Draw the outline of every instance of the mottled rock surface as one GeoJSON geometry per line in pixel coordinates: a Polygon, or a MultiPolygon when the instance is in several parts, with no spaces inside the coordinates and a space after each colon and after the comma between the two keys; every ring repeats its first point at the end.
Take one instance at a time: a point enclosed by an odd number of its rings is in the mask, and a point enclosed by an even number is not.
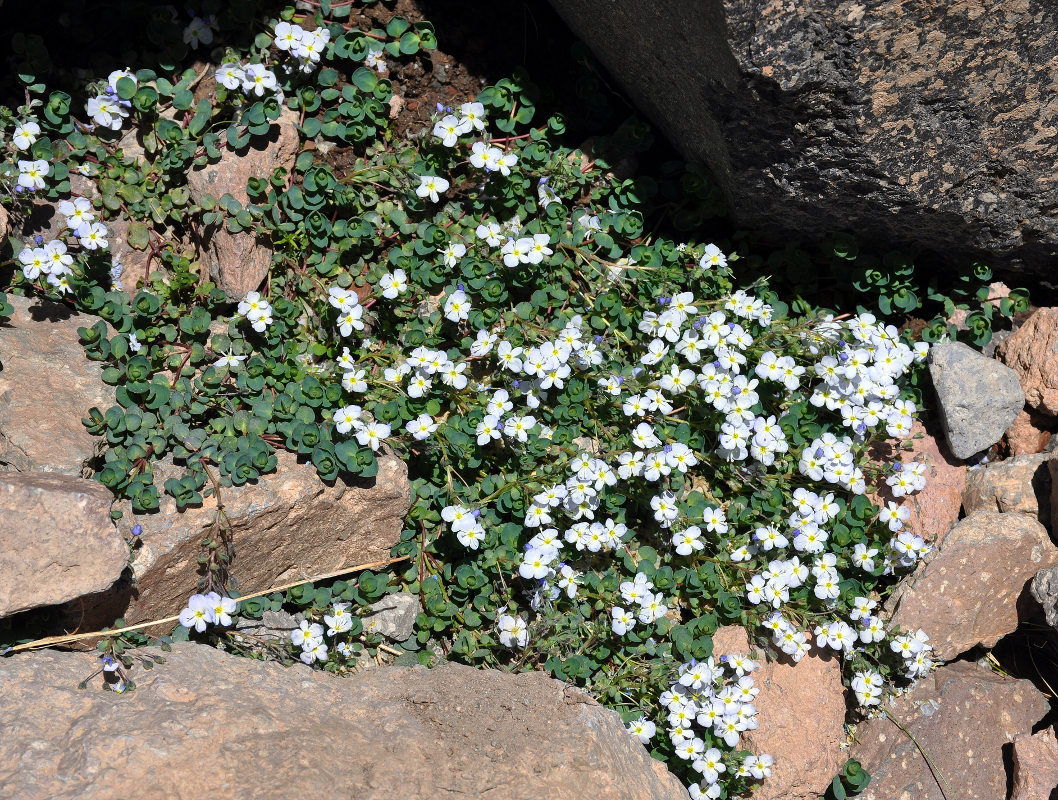
{"type": "Polygon", "coordinates": [[[1058,416],[1058,308],[1040,308],[997,348],[997,355],[1014,370],[1022,384],[1028,406],[1040,413],[1051,417],[1058,416]]]}
{"type": "Polygon", "coordinates": [[[113,497],[110,491],[95,481],[58,474],[0,472],[0,618],[29,609],[60,603],[106,589],[119,578],[128,561],[129,551],[127,544],[112,522],[110,513],[113,497]]]}
{"type": "Polygon", "coordinates": [[[10,230],[9,223],[9,214],[3,206],[0,206],[0,240],[7,236],[10,230]]]}
{"type": "Polygon", "coordinates": [[[361,800],[435,800],[441,797],[501,797],[511,800],[688,800],[687,790],[624,729],[617,713],[603,709],[585,694],[539,673],[515,675],[448,664],[433,670],[393,667],[339,678],[298,665],[292,668],[235,657],[198,644],[175,644],[164,665],[135,673],[136,691],[121,695],[100,690],[97,678],[87,692],[75,687],[97,667],[99,659],[89,654],[45,651],[0,660],[0,726],[0,783],[12,797],[93,800],[116,797],[281,800],[292,797],[355,797],[361,800]]]}
{"type": "Polygon", "coordinates": [[[912,691],[886,703],[885,710],[910,732],[935,763],[950,789],[945,791],[912,740],[887,717],[873,718],[859,725],[856,734],[857,742],[847,755],[860,761],[871,776],[870,784],[857,800],[987,800],[1006,798],[1006,775],[1002,747],[1027,733],[1048,710],[1047,698],[1027,680],[1012,680],[971,662],[958,662],[943,667],[920,681],[912,691]]]}
{"type": "Polygon", "coordinates": [[[1025,734],[1019,735],[1014,741],[1013,753],[1014,763],[1014,788],[1010,800],[1048,800],[1054,796],[1052,792],[1058,791],[1058,739],[1055,734],[1055,730],[1052,726],[1033,735],[1025,734]]]}
{"type": "MultiPolygon", "coordinates": [[[[222,493],[235,551],[232,569],[243,594],[353,565],[385,560],[398,538],[411,500],[406,465],[393,455],[380,455],[377,477],[350,486],[340,480],[329,486],[321,481],[312,465],[299,462],[294,455],[279,451],[277,470],[241,487],[225,488],[222,493]]],[[[130,623],[179,613],[195,590],[202,539],[215,520],[215,502],[206,497],[202,506],[177,512],[174,498],[162,493],[158,513],[133,513],[127,501],[117,504],[124,512],[118,526],[127,533],[136,524],[142,525],[141,544],[133,564],[136,587],[124,587],[99,601],[112,617],[124,616],[130,623]]],[[[169,459],[154,465],[155,482],[160,488],[166,479],[183,473],[169,459]]]]}
{"type": "Polygon", "coordinates": [[[1046,462],[1050,456],[1044,454],[1022,456],[984,465],[969,471],[966,489],[963,494],[963,510],[967,516],[980,509],[1002,512],[1017,512],[1029,514],[1047,526],[1050,522],[1051,476],[1046,462]]]}
{"type": "Polygon", "coordinates": [[[1043,452],[1048,445],[1052,436],[1055,420],[1035,412],[1022,410],[1011,425],[1006,434],[1006,440],[1012,456],[1034,454],[1043,452]]]}
{"type": "Polygon", "coordinates": [[[978,644],[990,647],[1018,627],[1017,602],[1027,583],[1038,571],[1058,564],[1058,549],[1051,541],[1045,528],[1029,514],[992,512],[981,510],[960,521],[944,539],[894,591],[886,605],[894,625],[909,629],[923,629],[929,636],[937,658],[948,661],[978,644]]]}
{"type": "Polygon", "coordinates": [[[689,0],[552,0],[552,4],[592,50],[644,113],[688,160],[709,164],[739,224],[798,238],[815,238],[841,228],[887,244],[898,240],[959,260],[985,255],[993,265],[1003,263],[1047,275],[1058,252],[1058,105],[1052,88],[1058,81],[1058,14],[1045,0],[940,0],[928,4],[897,0],[689,0]]]}
{"type": "MultiPolygon", "coordinates": [[[[755,754],[766,753],[774,758],[773,774],[753,792],[753,800],[817,800],[847,760],[839,748],[845,739],[844,724],[846,706],[839,664],[835,658],[822,658],[814,651],[796,664],[785,661],[761,661],[761,667],[751,675],[760,690],[754,704],[758,711],[759,729],[744,732],[740,745],[755,754]]],[[[713,637],[714,655],[747,653],[751,650],[746,631],[738,626],[724,626],[713,637]]]]}
{"type": "Polygon", "coordinates": [[[1042,569],[1035,575],[1030,586],[1031,593],[1044,610],[1047,623],[1053,627],[1058,628],[1058,566],[1042,569]]]}
{"type": "Polygon", "coordinates": [[[930,371],[939,404],[946,437],[954,457],[965,459],[999,441],[1024,405],[1025,399],[1017,376],[1013,370],[960,342],[952,342],[931,346],[929,355],[930,371]]]}
{"type": "Polygon", "coordinates": [[[942,539],[959,518],[967,476],[967,466],[954,456],[938,430],[935,437],[920,421],[915,421],[907,441],[912,446],[909,451],[888,440],[874,443],[868,453],[873,462],[889,468],[894,461],[915,462],[926,465],[926,485],[923,491],[897,498],[892,495],[891,488],[882,482],[871,499],[878,505],[891,501],[908,508],[910,513],[904,528],[932,543],[942,539]]]}
{"type": "MultiPolygon", "coordinates": [[[[299,137],[296,127],[297,113],[284,108],[283,113],[266,136],[253,137],[246,147],[236,152],[225,149],[220,160],[192,170],[188,176],[188,184],[193,202],[199,203],[206,194],[218,200],[225,194],[229,194],[244,207],[248,204],[247,183],[250,177],[268,179],[278,167],[292,170],[298,153],[299,137]]],[[[267,274],[272,258],[272,250],[247,230],[232,234],[222,224],[202,232],[206,251],[201,254],[217,284],[233,298],[242,298],[250,291],[257,290],[267,274]]]]}
{"type": "Polygon", "coordinates": [[[21,297],[8,296],[15,313],[0,325],[0,458],[0,469],[22,472],[54,472],[77,476],[86,475],[86,463],[98,454],[103,440],[89,434],[81,422],[92,406],[105,410],[114,404],[114,389],[101,382],[102,364],[87,359],[77,333],[77,327],[89,327],[97,322],[96,318],[75,313],[63,305],[21,297]]]}
{"type": "Polygon", "coordinates": [[[362,617],[364,633],[376,633],[394,642],[405,642],[413,635],[416,618],[420,611],[419,595],[409,592],[400,592],[388,595],[369,606],[369,612],[362,617]]]}

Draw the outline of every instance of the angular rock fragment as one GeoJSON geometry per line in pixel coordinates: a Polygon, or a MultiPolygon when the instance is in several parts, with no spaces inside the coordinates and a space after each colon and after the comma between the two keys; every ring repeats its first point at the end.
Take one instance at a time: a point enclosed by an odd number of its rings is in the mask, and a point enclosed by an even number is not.
{"type": "Polygon", "coordinates": [[[76,313],[64,305],[15,296],[8,296],[14,312],[0,328],[0,453],[0,469],[21,472],[51,472],[79,476],[91,473],[87,463],[99,454],[103,440],[88,433],[81,421],[93,406],[105,409],[114,404],[114,388],[101,382],[102,364],[87,360],[77,332],[78,327],[92,327],[98,319],[76,313]]]}
{"type": "MultiPolygon", "coordinates": [[[[246,185],[251,176],[268,180],[277,168],[292,170],[297,156],[300,141],[297,127],[298,113],[285,108],[266,136],[254,137],[246,147],[236,153],[225,149],[220,160],[194,169],[188,174],[188,185],[192,200],[199,204],[207,194],[218,200],[228,193],[244,208],[250,203],[246,185]]],[[[231,233],[225,225],[219,225],[202,232],[206,251],[201,254],[217,284],[233,298],[240,299],[249,292],[259,288],[267,273],[272,259],[272,248],[256,239],[251,231],[231,233]]]]}
{"type": "Polygon", "coordinates": [[[1000,440],[1024,405],[1025,399],[1016,374],[1009,368],[960,342],[950,342],[933,346],[930,350],[930,370],[937,396],[947,439],[953,454],[958,458],[965,459],[989,447],[1000,440]]]}
{"type": "Polygon", "coordinates": [[[124,538],[112,522],[110,512],[113,499],[111,492],[97,482],[69,475],[0,472],[0,618],[26,610],[60,603],[104,590],[118,580],[128,561],[129,549],[124,538]]]}
{"type": "Polygon", "coordinates": [[[966,488],[963,494],[963,511],[967,516],[980,509],[1002,512],[1017,512],[1029,514],[1046,526],[1050,523],[1051,476],[1045,461],[1050,457],[1045,454],[1018,456],[970,470],[966,488]]]}
{"type": "Polygon", "coordinates": [[[870,784],[856,800],[894,800],[901,797],[917,800],[996,800],[1007,796],[1003,746],[1029,734],[1034,724],[1049,710],[1046,697],[1027,680],[1013,680],[972,662],[958,662],[944,666],[920,680],[911,691],[887,702],[883,707],[888,716],[873,718],[857,726],[856,743],[848,755],[860,761],[871,776],[870,784]],[[929,755],[937,769],[937,775],[923,757],[919,747],[929,755]]]}
{"type": "MultiPolygon", "coordinates": [[[[337,570],[342,567],[385,560],[399,537],[411,499],[406,464],[392,455],[378,455],[378,475],[360,485],[349,485],[340,480],[331,485],[324,484],[311,464],[299,463],[295,455],[279,450],[277,470],[243,486],[221,490],[235,552],[232,570],[243,594],[337,570]]],[[[134,584],[98,600],[101,616],[124,617],[129,623],[177,614],[197,587],[202,540],[216,518],[215,500],[206,497],[202,506],[177,511],[174,498],[163,493],[158,513],[133,513],[128,501],[117,504],[124,513],[118,524],[126,532],[138,523],[143,528],[133,566],[134,584]]],[[[166,479],[182,473],[169,459],[154,465],[155,481],[160,488],[166,479]]]]}
{"type": "Polygon", "coordinates": [[[1017,602],[1029,580],[1040,570],[1058,564],[1058,549],[1051,541],[1045,528],[1029,514],[996,512],[981,510],[958,522],[944,539],[895,590],[886,605],[894,625],[911,630],[922,628],[930,637],[936,658],[949,661],[979,643],[989,648],[1018,627],[1017,602]]]}
{"type": "Polygon", "coordinates": [[[1058,308],[1040,308],[1016,331],[997,348],[997,356],[1016,372],[1024,391],[1027,405],[1034,410],[1050,417],[1058,416],[1058,308]]]}

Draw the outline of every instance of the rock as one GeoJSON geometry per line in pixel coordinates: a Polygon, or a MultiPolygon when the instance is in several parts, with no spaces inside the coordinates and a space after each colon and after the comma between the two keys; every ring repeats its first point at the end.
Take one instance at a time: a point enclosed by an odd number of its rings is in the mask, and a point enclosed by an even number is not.
{"type": "Polygon", "coordinates": [[[1025,455],[1043,452],[1052,437],[1051,424],[1047,419],[1038,413],[1021,410],[1005,434],[1011,455],[1025,455]]]}
{"type": "Polygon", "coordinates": [[[9,295],[14,311],[0,330],[0,469],[21,472],[54,472],[77,476],[92,474],[88,464],[100,451],[104,441],[89,434],[81,422],[93,406],[105,410],[115,403],[114,389],[101,382],[102,364],[87,359],[77,333],[77,327],[91,327],[98,319],[76,313],[64,305],[9,295]]]}
{"type": "Polygon", "coordinates": [[[0,780],[11,797],[96,800],[118,797],[171,798],[179,787],[194,787],[194,797],[278,799],[294,796],[355,797],[359,800],[434,800],[441,797],[487,798],[490,794],[512,800],[591,797],[595,800],[688,800],[686,789],[624,727],[617,713],[604,709],[582,692],[538,673],[511,674],[450,664],[434,669],[399,667],[372,670],[341,678],[299,665],[290,667],[233,656],[198,644],[176,643],[162,666],[132,674],[138,688],[122,695],[100,690],[97,678],[86,692],[75,687],[98,667],[99,658],[87,653],[43,651],[0,660],[0,726],[0,780]]]}
{"type": "Polygon", "coordinates": [[[302,614],[293,615],[283,610],[276,611],[265,610],[259,620],[249,619],[245,617],[238,617],[235,622],[234,631],[262,639],[279,640],[289,640],[290,633],[299,627],[300,621],[305,618],[302,614]]]}
{"type": "MultiPolygon", "coordinates": [[[[755,754],[766,753],[774,758],[773,774],[753,791],[753,800],[817,800],[847,760],[840,748],[845,739],[844,725],[846,706],[839,663],[831,657],[823,658],[814,652],[797,664],[764,660],[752,676],[760,691],[754,703],[758,711],[759,728],[744,733],[739,746],[755,754]]],[[[724,626],[713,635],[714,655],[750,652],[747,632],[739,626],[724,626]]]]}
{"type": "Polygon", "coordinates": [[[963,494],[963,509],[967,516],[980,509],[1002,512],[1017,512],[1029,514],[1046,526],[1050,524],[1051,514],[1050,506],[1051,478],[1048,466],[1044,463],[1048,458],[1048,454],[1022,455],[969,470],[966,489],[963,494]]]}
{"type": "Polygon", "coordinates": [[[1039,602],[1045,613],[1046,622],[1053,627],[1058,628],[1058,566],[1039,570],[1030,584],[1030,591],[1033,597],[1039,602]]]}
{"type": "Polygon", "coordinates": [[[857,742],[848,754],[859,761],[872,777],[868,786],[856,800],[991,800],[1007,797],[1003,746],[1030,732],[1034,724],[1049,710],[1046,698],[1028,680],[1013,680],[972,662],[958,662],[944,666],[918,682],[913,690],[886,703],[883,709],[905,727],[933,761],[951,789],[943,789],[914,742],[886,716],[873,717],[860,725],[856,734],[857,742]]]}
{"type": "Polygon", "coordinates": [[[9,219],[9,214],[3,206],[0,206],[0,241],[10,233],[9,219]]]}
{"type": "Polygon", "coordinates": [[[859,237],[886,244],[898,241],[964,265],[973,257],[1030,270],[1047,279],[1058,251],[1058,111],[1047,88],[1058,82],[1058,42],[1039,36],[1058,27],[1058,15],[1047,3],[1001,0],[989,4],[951,0],[922,4],[890,0],[866,3],[855,0],[673,0],[662,5],[650,0],[552,0],[552,5],[591,49],[639,108],[688,161],[708,164],[739,226],[774,232],[777,241],[821,238],[837,230],[855,231],[859,237]]]}
{"type": "Polygon", "coordinates": [[[946,437],[952,452],[957,458],[966,459],[998,442],[1024,405],[1025,399],[1016,374],[1009,368],[962,343],[951,342],[932,346],[930,350],[930,373],[936,390],[946,437]]]}
{"type": "Polygon", "coordinates": [[[923,629],[930,637],[937,659],[948,661],[978,644],[990,647],[1018,627],[1017,602],[1027,583],[1039,570],[1058,564],[1058,549],[1050,540],[1046,529],[1029,514],[979,510],[958,523],[944,539],[894,591],[886,605],[894,625],[907,629],[923,629]]]}
{"type": "Polygon", "coordinates": [[[869,451],[870,461],[887,467],[897,460],[924,464],[927,468],[927,484],[921,492],[896,498],[892,494],[892,488],[882,482],[870,499],[878,505],[891,501],[908,508],[910,515],[905,523],[905,528],[932,543],[942,539],[959,518],[967,476],[967,466],[954,457],[946,443],[933,435],[917,420],[913,426],[907,441],[911,446],[910,450],[899,448],[891,441],[881,441],[872,445],[869,451]]]}
{"type": "Polygon", "coordinates": [[[1051,417],[1058,416],[1058,307],[1040,308],[997,348],[997,354],[1002,361],[1013,369],[1021,382],[1028,406],[1038,412],[1051,417]]]}
{"type": "MultiPolygon", "coordinates": [[[[406,465],[393,455],[380,455],[377,477],[351,486],[339,480],[332,485],[323,484],[311,464],[299,463],[295,455],[279,450],[277,470],[243,486],[221,490],[235,551],[232,571],[243,594],[359,564],[385,560],[399,537],[411,499],[406,465]]],[[[129,534],[133,525],[141,524],[140,545],[133,563],[134,587],[125,587],[98,600],[99,614],[112,620],[120,615],[130,623],[177,614],[186,604],[187,598],[196,590],[202,539],[215,520],[215,500],[206,497],[202,506],[178,512],[173,497],[161,493],[160,511],[152,514],[134,513],[126,500],[116,506],[124,511],[118,526],[129,534]]],[[[166,479],[183,472],[168,459],[155,465],[155,483],[160,489],[166,479]]]]}
{"type": "Polygon", "coordinates": [[[1033,735],[1021,734],[1015,738],[1013,750],[1014,764],[1014,788],[1010,800],[1046,800],[1054,796],[1053,792],[1058,788],[1058,739],[1055,734],[1055,730],[1052,726],[1033,735]]]}
{"type": "MultiPolygon", "coordinates": [[[[253,137],[245,149],[235,152],[225,150],[220,160],[192,170],[187,177],[192,200],[199,204],[207,194],[218,200],[228,193],[244,207],[249,204],[247,181],[252,177],[268,179],[277,168],[293,169],[300,143],[296,126],[298,113],[285,108],[267,136],[253,137]]],[[[223,224],[202,232],[206,251],[201,254],[217,284],[233,298],[242,298],[250,291],[257,290],[267,274],[272,258],[271,248],[255,239],[251,232],[243,231],[232,235],[223,224]]]]}
{"type": "Polygon", "coordinates": [[[365,633],[376,633],[395,642],[406,642],[414,633],[415,622],[420,610],[418,595],[408,592],[399,592],[385,597],[369,606],[370,612],[362,617],[362,622],[365,633]]]}
{"type": "Polygon", "coordinates": [[[110,513],[113,498],[110,491],[97,482],[69,475],[0,472],[0,618],[26,610],[60,603],[106,589],[118,579],[127,564],[129,553],[128,545],[111,520],[110,513]]]}

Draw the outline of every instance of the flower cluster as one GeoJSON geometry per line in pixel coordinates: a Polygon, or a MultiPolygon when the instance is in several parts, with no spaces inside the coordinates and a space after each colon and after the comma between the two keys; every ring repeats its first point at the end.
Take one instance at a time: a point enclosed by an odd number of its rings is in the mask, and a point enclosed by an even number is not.
{"type": "Polygon", "coordinates": [[[189,598],[188,606],[179,613],[179,622],[183,627],[203,633],[210,624],[225,627],[232,625],[232,616],[237,612],[237,601],[213,591],[204,594],[196,593],[189,598]]]}
{"type": "Polygon", "coordinates": [[[274,72],[260,63],[254,64],[224,63],[215,71],[215,78],[219,84],[230,90],[241,90],[246,96],[263,97],[266,92],[273,93],[281,100],[283,94],[278,88],[277,80],[274,72]]]}
{"type": "Polygon", "coordinates": [[[124,78],[132,81],[135,86],[137,81],[135,76],[130,70],[116,70],[111,72],[103,89],[102,93],[88,99],[86,106],[86,113],[96,125],[116,131],[120,129],[128,117],[132,101],[119,98],[117,87],[118,81],[124,78]]]}
{"type": "Polygon", "coordinates": [[[324,637],[341,637],[334,646],[335,651],[345,659],[353,658],[354,652],[353,647],[347,636],[342,635],[352,633],[357,618],[350,611],[350,602],[335,602],[331,607],[331,613],[323,616],[326,629],[321,624],[304,620],[299,623],[299,627],[291,632],[290,636],[292,644],[301,650],[299,657],[302,662],[309,665],[319,662],[327,662],[329,657],[329,648],[324,637]]]}
{"type": "MultiPolygon", "coordinates": [[[[746,779],[763,779],[771,774],[772,758],[764,754],[737,759],[730,751],[738,746],[743,731],[758,729],[757,712],[754,701],[759,691],[750,675],[759,665],[743,655],[732,654],[700,661],[693,660],[680,665],[676,679],[658,700],[665,711],[668,735],[677,757],[689,763],[692,770],[700,776],[700,782],[688,787],[693,798],[719,798],[722,793],[721,776],[729,770],[746,779]]],[[[656,733],[656,725],[642,717],[629,723],[628,730],[647,744],[656,733]]]]}
{"type": "Polygon", "coordinates": [[[288,22],[280,22],[274,28],[274,44],[280,50],[289,53],[297,59],[301,71],[305,73],[312,73],[320,61],[330,39],[330,31],[326,28],[322,27],[309,31],[296,24],[292,24],[288,22]]]}
{"type": "Polygon", "coordinates": [[[273,323],[273,309],[270,303],[262,297],[259,292],[251,291],[246,296],[238,305],[238,313],[246,318],[250,322],[252,329],[260,333],[273,323]]]}

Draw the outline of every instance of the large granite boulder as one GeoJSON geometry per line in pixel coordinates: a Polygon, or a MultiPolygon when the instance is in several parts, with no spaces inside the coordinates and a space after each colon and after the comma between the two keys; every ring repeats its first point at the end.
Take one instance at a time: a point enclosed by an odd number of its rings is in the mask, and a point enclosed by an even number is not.
{"type": "Polygon", "coordinates": [[[57,474],[0,472],[0,618],[25,610],[56,604],[106,589],[120,577],[128,561],[129,549],[124,538],[112,522],[110,512],[113,498],[110,491],[97,482],[77,477],[57,474]]]}
{"type": "Polygon", "coordinates": [[[87,360],[77,332],[78,327],[90,327],[98,320],[73,311],[65,305],[9,295],[14,311],[0,328],[0,471],[53,472],[81,477],[92,473],[89,463],[100,451],[103,440],[88,433],[81,421],[93,406],[107,408],[114,404],[114,388],[101,383],[102,364],[87,360]]]}
{"type": "Polygon", "coordinates": [[[857,800],[954,800],[996,800],[1007,797],[1007,774],[1004,765],[1004,747],[1030,734],[1034,724],[1048,712],[1048,699],[1027,680],[1014,680],[971,662],[958,662],[943,667],[919,681],[911,691],[884,704],[885,714],[862,723],[856,732],[857,742],[848,754],[862,763],[872,780],[857,800]],[[922,750],[932,759],[934,768],[922,757],[922,750]]]}
{"type": "Polygon", "coordinates": [[[124,797],[196,797],[283,800],[292,797],[425,800],[500,797],[506,800],[688,800],[686,789],[623,726],[619,717],[582,692],[538,673],[512,674],[449,664],[435,669],[392,667],[340,678],[299,665],[290,668],[233,656],[199,644],[175,644],[164,665],[132,674],[138,688],[121,695],[101,690],[99,677],[83,692],[76,686],[98,668],[99,659],[87,653],[43,651],[0,660],[0,783],[8,797],[96,800],[124,797]]]}
{"type": "Polygon", "coordinates": [[[591,48],[633,100],[689,160],[709,164],[740,224],[802,238],[845,228],[882,242],[905,242],[955,258],[980,256],[1047,274],[1058,251],[1058,106],[1051,89],[1058,81],[1058,11],[1044,0],[940,0],[930,3],[881,0],[552,0],[552,5],[591,48]]]}
{"type": "Polygon", "coordinates": [[[1058,548],[1051,542],[1046,528],[1029,513],[1006,513],[978,510],[955,525],[943,540],[894,591],[886,605],[894,625],[908,630],[923,629],[929,636],[937,659],[950,660],[979,644],[990,647],[1019,626],[1018,601],[1028,584],[1041,570],[1058,565],[1058,548]]]}

